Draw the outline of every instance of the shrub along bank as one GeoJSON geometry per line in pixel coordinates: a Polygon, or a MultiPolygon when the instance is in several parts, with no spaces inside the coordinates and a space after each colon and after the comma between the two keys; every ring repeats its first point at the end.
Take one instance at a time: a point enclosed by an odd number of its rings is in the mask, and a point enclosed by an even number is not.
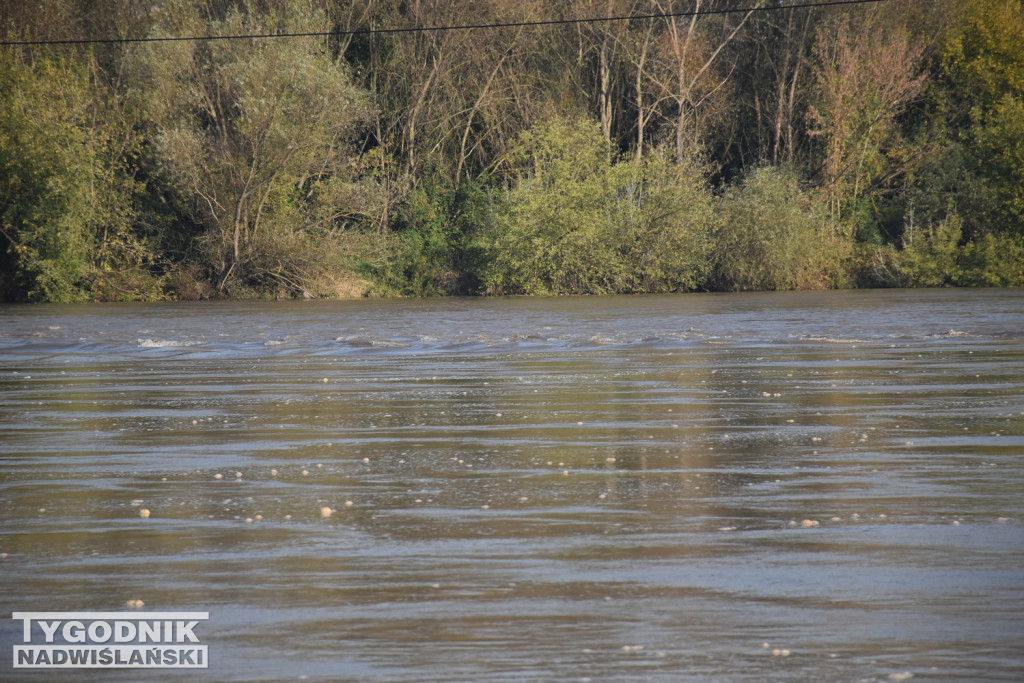
{"type": "MultiPolygon", "coordinates": [[[[0,300],[57,301],[402,295],[614,293],[926,286],[1024,286],[1024,15],[1019,0],[894,0],[884,3],[638,20],[447,32],[359,33],[365,28],[503,23],[591,16],[592,2],[543,0],[523,6],[492,0],[466,5],[450,0],[423,3],[224,0],[151,4],[114,0],[100,9],[86,0],[51,0],[12,7],[0,28],[9,40],[72,40],[95,37],[303,34],[292,38],[0,47],[0,300]]],[[[655,14],[680,9],[671,3],[611,1],[611,14],[655,14]]]]}

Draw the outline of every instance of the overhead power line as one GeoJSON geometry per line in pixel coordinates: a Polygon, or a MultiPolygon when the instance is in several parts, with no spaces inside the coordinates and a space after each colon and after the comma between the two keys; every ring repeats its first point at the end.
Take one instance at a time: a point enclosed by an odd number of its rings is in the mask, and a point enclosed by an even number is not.
{"type": "Polygon", "coordinates": [[[291,32],[190,36],[153,36],[130,38],[100,38],[45,40],[0,41],[0,46],[21,46],[26,47],[64,45],[121,44],[160,42],[188,42],[316,37],[331,37],[429,32],[460,31],[525,27],[536,27],[675,18],[800,9],[808,9],[881,3],[889,0],[832,0],[788,5],[782,3],[731,8],[697,10],[636,15],[629,15],[491,23],[390,28],[369,28],[333,31],[291,32]]]}

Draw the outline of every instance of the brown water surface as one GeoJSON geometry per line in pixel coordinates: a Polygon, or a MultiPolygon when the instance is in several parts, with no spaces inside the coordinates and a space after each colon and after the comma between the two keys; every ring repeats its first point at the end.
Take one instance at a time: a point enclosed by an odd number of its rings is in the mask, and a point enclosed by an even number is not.
{"type": "MultiPolygon", "coordinates": [[[[884,681],[908,672],[923,680],[1020,680],[1024,673],[1024,292],[995,290],[585,298],[0,307],[0,679],[54,680],[11,669],[11,647],[22,635],[12,611],[122,611],[127,600],[144,599],[145,611],[210,611],[212,620],[199,629],[211,655],[207,680],[507,680],[884,681]]],[[[171,672],[65,672],[67,680],[165,680],[171,672]]]]}

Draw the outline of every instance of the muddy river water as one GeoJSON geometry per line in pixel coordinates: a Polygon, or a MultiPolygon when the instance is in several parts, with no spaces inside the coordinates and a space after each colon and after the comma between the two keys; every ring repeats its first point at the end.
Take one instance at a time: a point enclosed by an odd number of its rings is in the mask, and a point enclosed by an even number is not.
{"type": "Polygon", "coordinates": [[[405,300],[0,307],[0,680],[685,681],[1024,680],[1024,291],[938,290],[595,298],[405,300]],[[131,600],[135,612],[209,611],[197,632],[209,649],[209,668],[199,672],[14,669],[11,650],[23,637],[18,611],[124,611],[131,600]]]}

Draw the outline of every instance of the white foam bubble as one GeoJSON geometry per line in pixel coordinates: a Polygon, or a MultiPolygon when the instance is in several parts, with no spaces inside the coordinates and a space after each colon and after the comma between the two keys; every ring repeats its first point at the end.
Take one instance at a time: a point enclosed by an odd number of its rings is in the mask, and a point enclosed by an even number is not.
{"type": "Polygon", "coordinates": [[[148,339],[138,339],[137,342],[140,348],[167,348],[188,347],[196,345],[200,342],[193,341],[169,340],[146,338],[148,339]]]}

